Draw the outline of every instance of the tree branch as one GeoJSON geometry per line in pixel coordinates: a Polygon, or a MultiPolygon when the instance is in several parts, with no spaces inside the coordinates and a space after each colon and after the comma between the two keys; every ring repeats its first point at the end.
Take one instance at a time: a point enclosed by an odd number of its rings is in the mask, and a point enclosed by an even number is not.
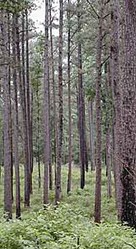
{"type": "Polygon", "coordinates": [[[109,56],[101,63],[101,67],[109,60],[110,56],[109,56]]]}
{"type": "Polygon", "coordinates": [[[100,17],[92,4],[89,0],[86,0],[87,2],[91,7],[94,12],[98,18],[99,20],[100,17]]]}

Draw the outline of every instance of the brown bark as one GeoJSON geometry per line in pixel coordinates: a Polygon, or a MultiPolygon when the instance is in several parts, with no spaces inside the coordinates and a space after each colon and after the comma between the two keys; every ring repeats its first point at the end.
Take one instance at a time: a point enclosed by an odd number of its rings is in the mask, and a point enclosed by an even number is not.
{"type": "Polygon", "coordinates": [[[13,78],[14,96],[14,109],[13,107],[14,113],[13,111],[14,121],[13,137],[14,143],[14,158],[15,170],[16,188],[16,218],[20,218],[21,216],[20,198],[20,181],[19,164],[19,160],[18,143],[18,95],[17,78],[17,62],[16,58],[17,54],[16,43],[16,17],[14,13],[13,18],[13,38],[12,42],[13,60],[13,78]]]}
{"type": "Polygon", "coordinates": [[[136,100],[135,96],[136,78],[135,80],[136,71],[135,67],[136,61],[135,53],[136,39],[136,34],[135,36],[136,28],[136,11],[135,7],[136,7],[135,1],[125,0],[124,3],[124,15],[125,19],[124,36],[124,53],[123,74],[122,87],[123,91],[122,98],[122,131],[123,129],[122,150],[121,156],[123,163],[123,168],[121,176],[122,184],[123,187],[122,192],[122,209],[121,218],[122,222],[126,222],[130,226],[136,228],[136,211],[135,213],[136,205],[136,195],[135,191],[136,167],[135,155],[136,141],[136,130],[135,126],[136,116],[136,100]]]}
{"type": "Polygon", "coordinates": [[[68,27],[68,72],[67,70],[68,76],[68,100],[69,116],[69,150],[68,148],[69,152],[68,167],[68,173],[67,188],[67,192],[68,194],[71,190],[72,178],[72,125],[71,108],[71,74],[71,61],[70,63],[71,55],[71,35],[70,18],[70,6],[71,2],[72,1],[68,0],[68,11],[67,15],[68,27]]]}
{"type": "Polygon", "coordinates": [[[29,151],[30,153],[29,146],[29,140],[28,127],[27,110],[27,105],[26,88],[26,76],[25,59],[25,15],[23,11],[22,16],[22,82],[22,86],[20,85],[21,89],[22,88],[20,93],[22,96],[22,103],[21,103],[23,110],[23,125],[24,131],[23,129],[24,136],[24,140],[25,162],[24,173],[25,177],[24,192],[24,205],[27,207],[31,206],[30,205],[30,162],[29,151]]]}
{"type": "Polygon", "coordinates": [[[102,148],[101,139],[102,139],[101,136],[101,90],[102,70],[101,66],[102,62],[102,46],[103,24],[104,1],[102,0],[101,0],[100,5],[100,9],[98,27],[98,35],[97,54],[96,62],[97,66],[97,71],[96,90],[96,177],[95,196],[95,212],[94,214],[96,223],[100,223],[101,219],[101,159],[102,148]]]}
{"type": "MultiPolygon", "coordinates": [[[[105,79],[106,96],[106,122],[105,126],[106,134],[106,143],[105,147],[106,153],[106,167],[107,185],[107,197],[110,198],[112,197],[111,180],[111,167],[112,163],[111,158],[111,151],[112,153],[111,146],[111,119],[112,121],[111,113],[112,109],[111,94],[112,90],[111,85],[111,74],[110,65],[110,61],[108,61],[105,65],[105,73],[106,81],[105,79]]],[[[108,48],[106,48],[107,50],[108,52],[108,48]]],[[[110,51],[109,52],[110,54],[110,51]]]]}
{"type": "Polygon", "coordinates": [[[50,134],[49,123],[49,46],[48,32],[49,18],[49,14],[48,16],[49,8],[49,1],[47,0],[45,2],[45,39],[44,58],[44,184],[43,191],[44,189],[43,202],[44,204],[48,204],[49,200],[49,162],[50,154],[49,156],[50,150],[50,140],[49,132],[50,134]]]}
{"type": "Polygon", "coordinates": [[[94,154],[95,153],[94,150],[94,125],[93,110],[93,100],[89,100],[88,105],[88,112],[89,120],[90,136],[90,153],[91,167],[91,171],[94,171],[95,169],[94,154]]]}
{"type": "Polygon", "coordinates": [[[55,202],[56,204],[60,201],[61,197],[61,173],[62,155],[62,145],[63,127],[63,80],[62,76],[63,72],[62,68],[63,44],[63,0],[59,0],[59,11],[60,9],[59,16],[59,56],[58,75],[58,79],[59,103],[58,111],[59,113],[58,127],[57,132],[57,156],[56,175],[56,181],[55,198],[55,202]]]}
{"type": "Polygon", "coordinates": [[[106,129],[106,159],[107,175],[107,197],[110,198],[112,197],[111,184],[111,155],[110,142],[111,138],[110,137],[110,126],[108,125],[106,129]]]}
{"type": "MultiPolygon", "coordinates": [[[[10,151],[11,155],[11,179],[12,195],[12,203],[14,199],[13,192],[13,154],[12,152],[13,148],[12,133],[12,110],[11,95],[11,65],[9,65],[8,81],[9,87],[10,104],[10,138],[11,142],[10,149],[11,153],[10,151]]],[[[11,31],[10,24],[11,19],[10,17],[10,13],[8,13],[8,52],[9,60],[11,60],[11,34],[10,29],[11,31]]]]}
{"type": "Polygon", "coordinates": [[[37,135],[36,139],[37,147],[37,155],[38,171],[38,186],[40,190],[41,187],[41,167],[40,152],[40,103],[39,88],[39,82],[37,82],[36,94],[37,104],[37,135]]]}
{"type": "Polygon", "coordinates": [[[3,64],[5,64],[2,69],[2,81],[3,91],[4,107],[3,111],[4,127],[4,210],[6,213],[8,219],[12,219],[12,187],[11,162],[11,151],[10,122],[11,124],[10,115],[10,104],[9,85],[8,77],[9,71],[9,63],[8,58],[9,54],[8,47],[8,16],[6,12],[5,11],[1,11],[0,25],[1,31],[2,44],[0,48],[1,49],[1,53],[3,57],[3,64]]]}
{"type": "MultiPolygon", "coordinates": [[[[79,132],[80,150],[80,164],[81,162],[80,169],[80,187],[83,189],[85,185],[85,148],[85,137],[84,120],[84,98],[83,85],[83,81],[82,70],[83,72],[82,63],[82,47],[81,42],[79,37],[78,40],[78,77],[78,111],[79,119],[78,124],[79,128],[79,132]]],[[[78,32],[80,36],[81,28],[81,5],[80,0],[77,1],[78,17],[78,32]]]]}
{"type": "Polygon", "coordinates": [[[114,150],[113,154],[114,160],[115,188],[116,198],[116,203],[117,207],[118,217],[119,221],[121,219],[122,205],[122,198],[121,200],[122,192],[122,186],[120,178],[121,172],[121,163],[119,159],[120,158],[121,148],[122,147],[121,142],[122,144],[121,137],[121,87],[119,79],[120,75],[119,68],[119,4],[117,0],[115,0],[113,5],[113,9],[111,17],[112,25],[112,42],[111,53],[112,59],[111,63],[112,81],[113,94],[114,106],[114,124],[113,128],[114,138],[114,150]]]}
{"type": "Polygon", "coordinates": [[[25,81],[26,87],[25,85],[26,93],[26,106],[27,130],[28,150],[27,154],[28,153],[29,170],[30,184],[30,193],[32,193],[32,176],[33,168],[32,161],[33,163],[32,154],[32,138],[31,121],[31,110],[30,93],[30,85],[29,68],[29,30],[28,15],[28,11],[26,8],[25,13],[25,21],[26,27],[26,31],[25,33],[23,29],[24,34],[26,34],[26,47],[25,45],[26,51],[25,50],[26,56],[26,73],[25,71],[26,77],[25,81]]]}
{"type": "MultiPolygon", "coordinates": [[[[50,45],[51,61],[50,66],[51,78],[51,82],[50,80],[53,90],[53,107],[54,121],[53,119],[54,123],[54,142],[53,146],[54,158],[54,162],[55,178],[55,185],[56,183],[56,147],[57,131],[57,123],[56,106],[56,84],[54,74],[54,54],[53,50],[54,52],[53,40],[52,23],[52,0],[49,0],[49,6],[50,6],[49,10],[50,26],[50,45]]],[[[52,175],[51,177],[52,172],[50,172],[50,182],[51,184],[49,185],[53,185],[53,183],[51,181],[53,177],[52,175]]]]}

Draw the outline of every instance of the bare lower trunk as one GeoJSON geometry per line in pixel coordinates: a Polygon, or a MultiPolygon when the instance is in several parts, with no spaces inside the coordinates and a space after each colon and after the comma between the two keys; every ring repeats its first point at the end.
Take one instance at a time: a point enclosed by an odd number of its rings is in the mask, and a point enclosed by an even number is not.
{"type": "MultiPolygon", "coordinates": [[[[71,65],[70,61],[71,57],[70,55],[71,51],[71,40],[70,42],[71,37],[70,20],[70,10],[68,10],[67,18],[69,27],[68,28],[68,100],[69,116],[69,152],[68,169],[68,175],[67,188],[67,192],[68,194],[71,190],[72,178],[71,180],[72,176],[72,126],[71,109],[71,75],[70,77],[71,69],[71,65]]],[[[68,6],[70,9],[70,5],[71,1],[69,0],[68,1],[68,6]]]]}
{"type": "Polygon", "coordinates": [[[90,100],[88,103],[88,112],[89,118],[90,134],[90,153],[91,167],[91,171],[94,171],[95,169],[94,154],[94,128],[93,113],[93,100],[90,100]]]}
{"type": "Polygon", "coordinates": [[[107,175],[107,197],[110,198],[112,197],[111,184],[111,155],[110,140],[111,140],[110,135],[110,127],[109,124],[106,130],[106,159],[107,175]]]}
{"type": "MultiPolygon", "coordinates": [[[[84,119],[85,112],[84,105],[84,97],[83,84],[83,80],[82,69],[83,71],[82,64],[82,47],[81,42],[82,41],[78,40],[78,99],[78,111],[79,119],[78,124],[79,134],[80,152],[80,185],[81,189],[83,189],[85,185],[85,171],[86,167],[85,142],[85,129],[84,124],[85,126],[84,119]]],[[[81,4],[80,0],[77,1],[78,19],[78,32],[80,36],[81,28],[81,4]]]]}
{"type": "MultiPolygon", "coordinates": [[[[57,131],[57,123],[56,106],[56,86],[54,74],[54,54],[53,50],[54,50],[53,42],[52,25],[52,0],[49,0],[49,4],[50,8],[49,10],[50,14],[49,12],[50,20],[50,45],[51,61],[51,66],[50,70],[51,74],[51,82],[53,89],[53,106],[54,122],[54,142],[53,146],[54,158],[54,162],[55,178],[55,185],[56,183],[56,147],[57,131]]],[[[53,176],[52,177],[53,179],[53,176]]]]}
{"type": "Polygon", "coordinates": [[[122,192],[122,186],[120,178],[121,172],[121,165],[122,165],[119,159],[120,159],[121,147],[122,147],[121,142],[122,144],[121,137],[121,88],[119,78],[119,27],[119,4],[117,0],[114,1],[114,2],[112,14],[112,42],[111,53],[112,59],[111,63],[112,81],[113,94],[114,106],[114,127],[113,125],[114,133],[114,155],[113,153],[114,161],[114,171],[115,177],[114,175],[115,180],[115,184],[116,202],[118,214],[118,219],[120,220],[121,219],[122,207],[122,198],[121,200],[122,192]]]}
{"type": "Polygon", "coordinates": [[[49,123],[49,55],[48,51],[49,49],[48,44],[49,46],[48,33],[48,29],[49,21],[48,23],[49,18],[48,13],[49,9],[49,1],[47,0],[45,2],[45,39],[44,58],[44,184],[43,189],[44,193],[43,198],[43,202],[44,204],[48,204],[49,200],[49,172],[50,154],[50,139],[49,132],[50,134],[49,123]]]}
{"type": "Polygon", "coordinates": [[[136,140],[136,125],[135,127],[136,119],[136,100],[135,96],[136,84],[136,59],[135,55],[136,37],[136,1],[124,0],[124,15],[125,19],[124,36],[124,62],[122,66],[123,68],[123,72],[122,87],[123,91],[122,98],[122,128],[123,132],[122,141],[122,150],[120,156],[123,162],[122,161],[123,168],[121,176],[122,184],[123,187],[122,192],[122,209],[121,218],[122,222],[126,222],[130,226],[136,228],[136,192],[135,188],[136,178],[136,162],[135,158],[136,140]]]}
{"type": "MultiPolygon", "coordinates": [[[[11,66],[9,65],[8,81],[9,87],[10,104],[10,138],[11,142],[10,149],[11,153],[10,151],[11,155],[11,179],[12,195],[12,203],[14,199],[13,192],[13,143],[12,139],[13,141],[12,136],[12,109],[11,94],[11,66]]],[[[8,52],[9,60],[11,60],[11,39],[10,24],[10,15],[8,12],[8,52]]]]}
{"type": "Polygon", "coordinates": [[[17,62],[16,58],[17,54],[16,45],[16,17],[14,14],[13,19],[13,42],[12,46],[13,50],[13,59],[14,63],[13,70],[13,77],[14,95],[14,128],[13,132],[14,144],[14,158],[15,170],[16,188],[16,218],[20,218],[21,216],[20,198],[20,181],[19,164],[19,160],[18,143],[18,96],[17,79],[17,69],[16,71],[17,65],[16,61],[17,62]]]}
{"type": "MultiPolygon", "coordinates": [[[[22,100],[21,101],[22,110],[23,118],[23,122],[24,148],[25,159],[24,172],[25,179],[24,188],[24,205],[27,207],[31,206],[30,205],[30,156],[29,151],[30,153],[29,146],[29,140],[28,127],[27,111],[27,106],[26,87],[26,80],[25,55],[25,16],[23,12],[22,14],[22,53],[22,72],[20,86],[20,92],[22,100]]],[[[21,48],[18,48],[18,52],[19,54],[19,49],[21,48]]],[[[18,59],[20,60],[19,57],[18,59]]],[[[18,43],[19,45],[19,42],[18,43]]]]}
{"type": "Polygon", "coordinates": [[[60,201],[61,197],[61,173],[62,155],[62,145],[63,127],[63,88],[62,69],[62,61],[63,43],[63,0],[60,0],[59,3],[60,14],[59,19],[59,62],[58,71],[58,75],[59,101],[59,110],[58,108],[59,114],[58,126],[57,139],[57,158],[56,177],[56,183],[55,198],[55,202],[56,204],[60,201]]]}
{"type": "Polygon", "coordinates": [[[102,63],[102,40],[103,16],[104,6],[103,0],[102,0],[100,4],[101,8],[100,8],[99,26],[98,38],[97,53],[97,57],[96,61],[97,65],[97,71],[96,90],[96,177],[95,196],[95,222],[100,223],[101,219],[101,159],[102,161],[101,155],[102,151],[101,144],[101,103],[101,89],[102,71],[101,65],[102,63]]]}
{"type": "Polygon", "coordinates": [[[29,68],[29,31],[28,16],[28,12],[29,11],[25,10],[25,16],[26,30],[25,35],[26,33],[26,47],[25,45],[26,51],[25,50],[26,54],[26,78],[25,82],[26,86],[26,107],[27,129],[28,150],[28,154],[29,164],[29,169],[30,187],[30,193],[32,193],[32,174],[33,168],[32,161],[32,146],[31,141],[32,141],[31,124],[31,110],[30,93],[30,85],[29,68]]]}
{"type": "Polygon", "coordinates": [[[3,64],[5,64],[2,69],[2,81],[3,91],[4,107],[3,111],[4,127],[4,210],[6,213],[8,219],[12,219],[12,187],[11,162],[11,148],[10,129],[10,122],[11,124],[10,115],[10,103],[9,86],[8,81],[9,75],[8,77],[9,71],[9,65],[7,65],[7,59],[9,54],[8,47],[8,27],[7,25],[8,21],[8,17],[7,13],[3,11],[4,12],[1,11],[0,25],[1,31],[2,44],[0,48],[1,49],[1,53],[3,57],[3,64]]]}

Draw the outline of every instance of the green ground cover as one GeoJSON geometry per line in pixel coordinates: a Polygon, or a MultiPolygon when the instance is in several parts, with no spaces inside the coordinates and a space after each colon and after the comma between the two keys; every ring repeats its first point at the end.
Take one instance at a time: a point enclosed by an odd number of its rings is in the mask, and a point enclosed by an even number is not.
{"type": "MultiPolygon", "coordinates": [[[[94,173],[88,172],[87,177],[86,186],[84,190],[79,189],[79,169],[74,167],[73,172],[72,191],[67,197],[66,190],[67,169],[64,165],[62,172],[63,192],[62,201],[56,209],[53,202],[54,198],[54,190],[50,194],[50,200],[52,204],[46,206],[44,211],[42,204],[42,190],[38,191],[38,183],[36,166],[33,179],[33,194],[31,200],[31,208],[27,211],[23,206],[23,202],[22,203],[22,219],[17,221],[14,218],[13,221],[7,222],[4,219],[2,214],[3,212],[3,195],[1,194],[0,205],[1,218],[0,223],[0,249],[24,249],[28,248],[33,249],[72,249],[76,248],[81,249],[123,249],[136,248],[136,236],[134,231],[117,223],[114,198],[114,187],[113,190],[113,197],[109,201],[107,198],[107,180],[105,176],[105,172],[103,170],[102,185],[102,223],[99,225],[93,223],[94,197],[94,187],[95,177],[94,173]]],[[[1,179],[0,189],[1,193],[3,192],[3,185],[1,179]]],[[[21,195],[23,200],[23,185],[21,183],[22,189],[21,195]]],[[[21,173],[21,181],[23,182],[23,170],[21,173]]]]}

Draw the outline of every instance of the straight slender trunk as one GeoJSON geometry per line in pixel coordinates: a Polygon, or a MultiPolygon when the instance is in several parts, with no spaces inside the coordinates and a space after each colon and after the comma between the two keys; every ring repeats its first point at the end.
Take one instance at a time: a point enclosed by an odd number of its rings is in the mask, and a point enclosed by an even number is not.
{"type": "Polygon", "coordinates": [[[31,110],[30,93],[30,85],[29,68],[29,30],[28,15],[28,11],[26,8],[25,12],[25,16],[26,30],[25,35],[26,33],[26,44],[25,48],[26,58],[26,77],[25,81],[26,87],[25,85],[26,97],[26,106],[27,130],[28,150],[29,168],[30,186],[30,193],[32,193],[32,174],[33,170],[32,159],[32,146],[31,142],[32,142],[31,118],[31,110]]]}
{"type": "Polygon", "coordinates": [[[2,80],[3,92],[4,106],[3,110],[4,130],[4,210],[7,216],[7,220],[12,218],[12,180],[11,167],[12,169],[11,160],[11,146],[10,125],[11,122],[10,117],[10,105],[9,84],[9,80],[8,82],[9,76],[9,61],[7,61],[9,53],[8,48],[8,15],[5,11],[1,11],[0,25],[1,31],[2,40],[1,51],[3,58],[3,64],[5,64],[2,69],[2,80]]]}
{"type": "Polygon", "coordinates": [[[122,87],[123,91],[122,98],[122,128],[123,132],[122,139],[122,150],[120,156],[123,162],[123,168],[121,173],[122,187],[122,206],[121,221],[126,223],[130,226],[136,228],[136,191],[135,187],[136,179],[136,162],[135,158],[136,138],[136,125],[135,127],[136,119],[136,100],[135,96],[136,86],[136,67],[135,69],[136,61],[135,53],[136,39],[136,2],[132,0],[124,0],[124,20],[125,18],[124,25],[125,23],[124,30],[124,59],[122,67],[123,67],[123,72],[122,87]]]}
{"type": "Polygon", "coordinates": [[[36,138],[37,146],[37,155],[38,171],[38,187],[40,190],[41,186],[41,167],[40,152],[40,102],[39,89],[39,85],[37,81],[36,97],[37,101],[37,140],[36,138]]]}
{"type": "Polygon", "coordinates": [[[58,109],[59,115],[58,125],[57,134],[57,156],[56,175],[56,181],[55,198],[55,202],[56,204],[60,201],[61,197],[61,173],[62,155],[62,146],[63,128],[63,85],[62,72],[63,74],[62,67],[62,62],[63,44],[63,0],[59,0],[59,11],[60,9],[59,16],[59,56],[58,75],[58,88],[59,94],[58,92],[59,100],[59,105],[58,109]]]}
{"type": "Polygon", "coordinates": [[[14,158],[15,170],[16,188],[16,218],[20,218],[21,216],[20,198],[20,181],[19,164],[19,160],[18,143],[18,95],[17,78],[17,62],[16,58],[17,54],[16,45],[16,17],[14,13],[13,18],[13,42],[12,46],[14,66],[13,67],[13,78],[14,96],[14,109],[13,107],[14,113],[13,112],[14,120],[14,127],[13,131],[14,147],[14,158]]]}
{"type": "Polygon", "coordinates": [[[88,111],[89,119],[90,135],[90,153],[91,167],[91,171],[94,171],[95,169],[94,154],[94,125],[93,110],[93,100],[90,100],[88,103],[88,111]]]}
{"type": "Polygon", "coordinates": [[[109,140],[111,140],[110,135],[110,128],[109,123],[106,129],[106,161],[107,177],[107,197],[110,198],[112,197],[111,186],[111,152],[110,145],[111,141],[109,140]]]}
{"type": "Polygon", "coordinates": [[[121,167],[120,156],[122,144],[121,137],[121,87],[120,82],[119,61],[119,4],[117,0],[115,0],[113,5],[113,9],[111,17],[112,25],[112,38],[111,57],[112,55],[111,62],[112,82],[113,93],[114,107],[114,122],[113,126],[114,142],[114,150],[113,154],[114,160],[115,187],[116,199],[117,210],[118,214],[118,219],[120,220],[121,219],[122,207],[122,197],[121,199],[122,193],[122,186],[120,177],[121,175],[121,167]]]}
{"type": "Polygon", "coordinates": [[[96,90],[96,177],[95,196],[95,213],[94,211],[95,221],[96,223],[100,223],[101,219],[101,162],[102,158],[101,157],[102,149],[101,138],[102,140],[101,133],[101,90],[102,70],[102,65],[101,67],[102,61],[102,46],[103,24],[103,16],[104,6],[104,2],[105,1],[101,0],[100,5],[99,19],[98,26],[98,36],[97,55],[96,61],[97,67],[97,71],[96,90]]]}
{"type": "Polygon", "coordinates": [[[44,204],[48,204],[49,200],[49,172],[50,154],[49,156],[50,150],[50,140],[49,132],[50,134],[49,121],[49,43],[48,34],[49,16],[49,1],[47,0],[45,0],[45,39],[44,58],[44,185],[43,189],[44,191],[43,202],[44,204]]]}
{"type": "Polygon", "coordinates": [[[53,182],[52,167],[52,150],[51,135],[51,128],[52,130],[51,123],[51,98],[50,94],[51,90],[51,85],[50,76],[49,79],[49,84],[48,88],[49,88],[48,92],[49,104],[48,103],[49,107],[49,189],[52,190],[53,188],[53,182]]]}
{"type": "Polygon", "coordinates": [[[22,16],[22,87],[21,91],[22,90],[21,94],[23,99],[23,113],[24,133],[24,139],[25,145],[24,145],[26,161],[25,162],[24,173],[25,177],[24,192],[24,205],[27,207],[31,206],[30,205],[30,162],[29,151],[30,153],[29,146],[29,135],[28,126],[27,109],[27,97],[26,92],[27,94],[26,87],[26,76],[25,59],[25,15],[23,11],[22,16]]]}
{"type": "Polygon", "coordinates": [[[57,131],[57,123],[56,106],[56,86],[54,74],[54,54],[53,50],[54,50],[53,44],[53,40],[52,25],[52,0],[49,0],[49,6],[50,6],[49,10],[50,26],[50,45],[51,61],[51,84],[53,88],[53,106],[54,122],[54,142],[53,146],[54,156],[55,179],[55,185],[56,183],[56,147],[57,131]]]}
{"type": "Polygon", "coordinates": [[[70,6],[71,2],[72,1],[68,0],[68,7],[69,9],[67,14],[68,28],[68,72],[67,70],[68,78],[68,101],[69,117],[69,150],[68,148],[69,152],[68,167],[68,173],[67,188],[67,192],[68,194],[71,190],[72,178],[72,125],[71,108],[71,74],[71,65],[70,61],[71,57],[71,35],[70,18],[70,6]]]}
{"type": "Polygon", "coordinates": [[[34,105],[33,100],[33,90],[31,86],[30,88],[30,148],[31,162],[31,191],[32,189],[32,179],[33,169],[34,165],[33,165],[34,163],[33,160],[34,162],[33,158],[34,160],[33,155],[33,103],[34,105]]]}
{"type": "MultiPolygon", "coordinates": [[[[110,198],[112,197],[111,184],[111,167],[112,163],[111,158],[111,112],[112,108],[111,99],[111,94],[112,90],[111,85],[112,81],[111,76],[111,72],[110,67],[111,69],[110,62],[111,61],[108,61],[105,66],[105,78],[106,100],[106,125],[105,123],[106,139],[105,137],[106,141],[105,147],[106,153],[106,167],[107,185],[107,197],[110,198]]],[[[107,50],[108,52],[108,47],[107,50]]]]}
{"type": "MultiPolygon", "coordinates": [[[[12,133],[12,110],[11,95],[11,66],[9,65],[8,81],[9,85],[9,89],[10,103],[10,138],[11,142],[10,149],[11,153],[10,151],[11,155],[11,179],[12,195],[12,203],[14,199],[13,192],[13,152],[12,154],[13,148],[12,133]]],[[[9,60],[11,60],[11,38],[10,25],[11,17],[10,19],[10,15],[8,12],[8,44],[9,60]]]]}
{"type": "MultiPolygon", "coordinates": [[[[82,46],[80,40],[78,40],[78,105],[79,111],[78,109],[79,119],[79,131],[80,149],[80,160],[81,164],[80,169],[80,187],[83,189],[85,185],[85,146],[84,141],[85,137],[84,122],[84,102],[83,97],[84,99],[83,87],[82,64],[82,46]]],[[[78,13],[78,30],[80,36],[81,28],[81,7],[80,0],[77,1],[78,13]]]]}

